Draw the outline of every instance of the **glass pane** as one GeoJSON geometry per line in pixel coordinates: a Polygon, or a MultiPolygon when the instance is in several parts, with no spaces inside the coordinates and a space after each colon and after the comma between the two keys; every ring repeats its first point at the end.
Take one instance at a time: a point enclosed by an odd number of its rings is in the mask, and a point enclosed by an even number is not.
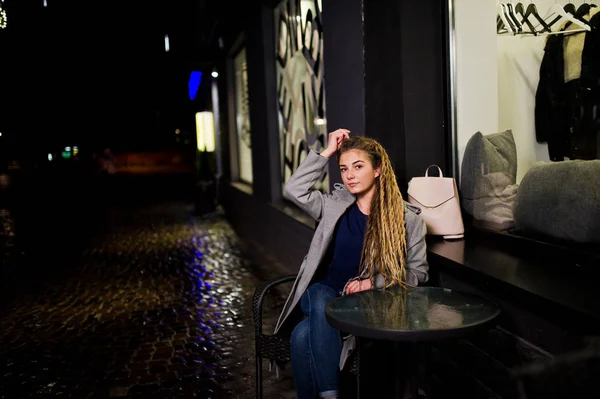
{"type": "MultiPolygon", "coordinates": [[[[461,199],[466,212],[488,227],[520,233],[539,233],[549,237],[581,242],[598,242],[598,227],[578,216],[567,204],[585,205],[581,198],[600,196],[600,184],[589,184],[591,177],[600,171],[600,82],[600,62],[592,50],[595,45],[594,34],[588,34],[590,26],[600,26],[600,8],[581,2],[538,0],[531,2],[502,2],[495,0],[451,0],[450,38],[454,69],[450,72],[454,98],[454,120],[457,166],[460,171],[461,199]],[[578,193],[572,197],[564,197],[569,193],[578,193]]],[[[598,207],[589,206],[579,214],[592,214],[598,207]]]]}
{"type": "Polygon", "coordinates": [[[247,183],[253,183],[252,160],[251,133],[249,107],[248,86],[246,55],[245,49],[242,49],[235,58],[234,62],[235,74],[235,90],[236,112],[236,121],[238,144],[239,179],[247,183]]]}
{"type": "MultiPolygon", "coordinates": [[[[277,75],[278,107],[281,177],[282,187],[311,149],[318,151],[326,144],[327,133],[323,63],[323,41],[320,3],[313,0],[303,0],[299,2],[291,0],[283,0],[275,10],[276,70],[277,75]]],[[[326,171],[317,184],[317,188],[324,192],[328,191],[329,182],[326,171]]]]}

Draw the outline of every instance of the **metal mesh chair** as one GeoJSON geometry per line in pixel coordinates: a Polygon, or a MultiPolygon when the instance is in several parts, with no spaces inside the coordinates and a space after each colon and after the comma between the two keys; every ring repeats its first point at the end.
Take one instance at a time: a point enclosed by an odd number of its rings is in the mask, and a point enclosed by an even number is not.
{"type": "MultiPolygon", "coordinates": [[[[291,331],[281,330],[276,334],[265,334],[263,331],[263,321],[262,319],[264,298],[272,289],[281,284],[294,281],[297,275],[288,275],[263,282],[256,288],[253,298],[253,309],[255,333],[256,382],[256,395],[257,399],[262,399],[263,392],[262,387],[262,360],[267,359],[281,367],[282,367],[290,361],[290,347],[291,331]]],[[[356,349],[348,360],[350,362],[344,370],[347,370],[355,376],[357,385],[359,381],[359,366],[360,360],[359,351],[356,349]]]]}

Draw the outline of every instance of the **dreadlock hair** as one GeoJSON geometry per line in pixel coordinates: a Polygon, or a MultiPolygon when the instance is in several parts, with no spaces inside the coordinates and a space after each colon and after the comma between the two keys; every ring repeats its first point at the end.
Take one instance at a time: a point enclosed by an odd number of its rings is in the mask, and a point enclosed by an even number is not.
{"type": "Polygon", "coordinates": [[[382,146],[375,139],[364,137],[354,136],[342,141],[337,153],[338,163],[340,155],[350,150],[361,150],[366,154],[374,168],[380,168],[380,174],[375,183],[375,190],[370,209],[360,262],[360,273],[367,269],[367,275],[372,282],[375,273],[380,273],[385,279],[385,289],[395,284],[407,289],[405,262],[407,248],[404,215],[404,204],[388,154],[382,146]]]}

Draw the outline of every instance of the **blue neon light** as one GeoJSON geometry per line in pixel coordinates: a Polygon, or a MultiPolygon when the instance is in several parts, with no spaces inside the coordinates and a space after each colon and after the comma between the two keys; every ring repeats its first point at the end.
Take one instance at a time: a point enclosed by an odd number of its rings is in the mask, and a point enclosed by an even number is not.
{"type": "Polygon", "coordinates": [[[189,96],[192,101],[194,100],[198,91],[199,87],[201,83],[202,76],[202,72],[198,71],[192,71],[188,82],[189,96]]]}

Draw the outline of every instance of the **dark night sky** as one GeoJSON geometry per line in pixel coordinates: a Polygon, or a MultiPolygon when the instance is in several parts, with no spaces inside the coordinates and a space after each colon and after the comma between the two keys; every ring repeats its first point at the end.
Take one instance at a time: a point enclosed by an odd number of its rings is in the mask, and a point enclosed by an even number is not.
{"type": "Polygon", "coordinates": [[[169,126],[193,124],[193,104],[189,101],[187,83],[190,71],[205,65],[211,55],[201,54],[215,20],[206,9],[201,12],[198,0],[172,1],[129,1],[113,2],[70,0],[48,0],[48,8],[43,8],[43,0],[5,0],[3,7],[8,13],[8,28],[0,32],[0,131],[22,144],[38,146],[43,151],[49,146],[78,145],[100,145],[136,149],[164,146],[171,141],[165,131],[169,126]],[[170,33],[171,47],[169,54],[164,52],[164,32],[170,33]]]}

